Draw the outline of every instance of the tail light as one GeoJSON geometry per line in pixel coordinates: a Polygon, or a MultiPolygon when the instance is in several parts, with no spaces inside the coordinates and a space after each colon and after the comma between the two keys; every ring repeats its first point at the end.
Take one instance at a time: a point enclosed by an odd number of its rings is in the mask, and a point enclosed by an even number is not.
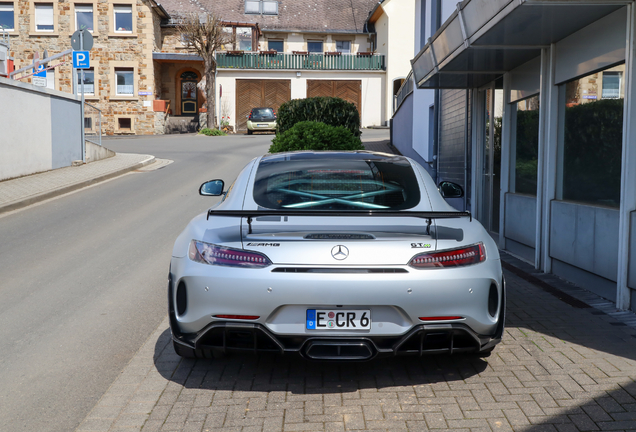
{"type": "Polygon", "coordinates": [[[430,253],[425,253],[419,254],[412,258],[409,264],[412,267],[419,269],[437,268],[460,267],[479,263],[485,261],[486,256],[483,243],[479,243],[466,247],[430,253]]]}
{"type": "Polygon", "coordinates": [[[246,315],[214,315],[215,318],[228,319],[232,319],[251,320],[256,320],[260,318],[260,316],[246,315]]]}
{"type": "Polygon", "coordinates": [[[419,320],[424,321],[441,321],[456,320],[463,319],[463,317],[461,316],[438,316],[436,317],[419,317],[419,320]]]}
{"type": "Polygon", "coordinates": [[[225,247],[194,240],[192,240],[189,249],[189,258],[194,261],[205,264],[249,268],[263,268],[272,264],[268,257],[260,253],[225,247]]]}
{"type": "Polygon", "coordinates": [[[251,110],[249,114],[249,120],[252,120],[253,111],[251,110]]]}

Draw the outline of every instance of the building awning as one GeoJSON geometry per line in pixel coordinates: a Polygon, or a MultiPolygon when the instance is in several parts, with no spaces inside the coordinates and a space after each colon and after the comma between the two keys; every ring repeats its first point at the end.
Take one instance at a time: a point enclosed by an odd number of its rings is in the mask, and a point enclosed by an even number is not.
{"type": "Polygon", "coordinates": [[[161,62],[162,61],[203,61],[203,58],[195,54],[187,53],[167,53],[153,52],[153,60],[161,62]]]}
{"type": "Polygon", "coordinates": [[[626,0],[566,0],[562,1],[546,0],[464,0],[411,62],[415,82],[418,88],[458,89],[479,87],[496,79],[505,73],[540,55],[541,50],[630,3],[626,0]]]}

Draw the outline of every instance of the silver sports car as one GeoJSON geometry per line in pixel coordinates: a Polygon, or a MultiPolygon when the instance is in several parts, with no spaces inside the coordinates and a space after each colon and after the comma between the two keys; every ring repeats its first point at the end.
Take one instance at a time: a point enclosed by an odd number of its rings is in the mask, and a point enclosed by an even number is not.
{"type": "Polygon", "coordinates": [[[459,212],[445,202],[444,197],[462,197],[461,186],[443,181],[438,188],[424,169],[410,158],[375,152],[301,152],[264,155],[251,161],[226,191],[222,180],[212,180],[201,185],[200,195],[223,197],[218,204],[192,220],[178,238],[173,248],[168,289],[170,323],[176,352],[181,356],[206,358],[233,351],[296,353],[313,360],[367,360],[382,355],[468,353],[487,356],[501,339],[504,327],[505,288],[497,246],[479,222],[467,212],[459,212]]]}

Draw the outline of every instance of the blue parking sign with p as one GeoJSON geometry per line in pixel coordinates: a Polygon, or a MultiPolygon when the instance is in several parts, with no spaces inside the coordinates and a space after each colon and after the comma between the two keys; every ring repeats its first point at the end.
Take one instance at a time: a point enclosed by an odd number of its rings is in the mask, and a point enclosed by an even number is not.
{"type": "Polygon", "coordinates": [[[46,78],[46,71],[44,65],[39,65],[36,71],[34,68],[34,71],[33,76],[37,77],[41,77],[46,78]]]}
{"type": "Polygon", "coordinates": [[[89,51],[73,51],[73,68],[78,69],[85,69],[90,68],[90,62],[89,51]]]}

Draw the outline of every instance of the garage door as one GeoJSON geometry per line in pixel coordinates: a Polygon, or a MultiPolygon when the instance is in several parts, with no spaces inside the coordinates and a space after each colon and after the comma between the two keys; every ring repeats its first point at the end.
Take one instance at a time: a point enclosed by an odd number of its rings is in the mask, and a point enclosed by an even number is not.
{"type": "Polygon", "coordinates": [[[361,80],[307,80],[307,97],[317,97],[321,96],[334,97],[338,97],[354,104],[356,107],[361,118],[361,80]]]}
{"type": "Polygon", "coordinates": [[[236,110],[237,126],[238,130],[246,130],[247,115],[249,115],[251,109],[255,107],[272,107],[277,112],[281,104],[291,99],[291,80],[246,80],[237,80],[236,85],[236,110]]]}

